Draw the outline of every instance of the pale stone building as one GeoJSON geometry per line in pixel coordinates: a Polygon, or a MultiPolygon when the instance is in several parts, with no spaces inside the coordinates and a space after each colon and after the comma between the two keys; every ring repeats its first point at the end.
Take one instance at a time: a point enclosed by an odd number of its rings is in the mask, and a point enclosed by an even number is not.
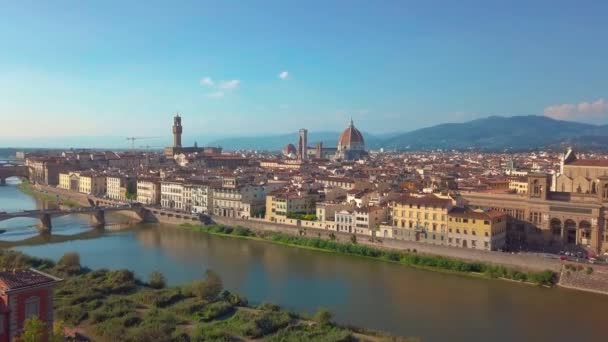
{"type": "Polygon", "coordinates": [[[164,208],[180,211],[185,211],[184,200],[184,185],[182,181],[164,180],[160,182],[160,186],[161,206],[164,208]]]}
{"type": "Polygon", "coordinates": [[[160,180],[156,178],[139,178],[137,181],[137,201],[144,204],[149,205],[156,205],[160,204],[161,190],[160,180]]]}

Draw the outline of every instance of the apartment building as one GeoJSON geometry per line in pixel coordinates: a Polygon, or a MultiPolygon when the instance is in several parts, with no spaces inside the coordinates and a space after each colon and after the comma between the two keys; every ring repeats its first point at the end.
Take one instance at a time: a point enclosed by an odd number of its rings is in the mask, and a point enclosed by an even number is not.
{"type": "Polygon", "coordinates": [[[184,186],[182,181],[168,180],[164,180],[160,182],[160,199],[161,207],[174,210],[181,211],[185,211],[184,200],[184,186]]]}
{"type": "Polygon", "coordinates": [[[149,205],[156,205],[160,204],[161,192],[160,180],[156,178],[137,178],[137,201],[144,204],[149,205]]]}
{"type": "Polygon", "coordinates": [[[504,247],[506,243],[507,223],[507,214],[492,210],[488,211],[478,210],[472,210],[468,208],[460,208],[456,207],[451,209],[448,215],[448,224],[447,245],[458,247],[485,250],[498,250],[504,247]]]}
{"type": "Polygon", "coordinates": [[[363,235],[367,235],[372,236],[373,232],[377,231],[382,223],[387,221],[388,217],[388,208],[380,206],[367,206],[363,207],[354,208],[354,233],[363,235]]]}
{"type": "Polygon", "coordinates": [[[125,201],[129,199],[136,199],[137,186],[137,182],[136,178],[131,176],[125,175],[106,175],[106,190],[108,198],[121,201],[125,201]]]}
{"type": "Polygon", "coordinates": [[[390,220],[389,224],[379,226],[378,236],[387,238],[391,238],[436,244],[444,244],[447,239],[447,222],[448,213],[454,205],[454,201],[448,198],[441,198],[431,195],[421,197],[411,196],[407,196],[391,202],[389,206],[389,212],[390,220]]]}

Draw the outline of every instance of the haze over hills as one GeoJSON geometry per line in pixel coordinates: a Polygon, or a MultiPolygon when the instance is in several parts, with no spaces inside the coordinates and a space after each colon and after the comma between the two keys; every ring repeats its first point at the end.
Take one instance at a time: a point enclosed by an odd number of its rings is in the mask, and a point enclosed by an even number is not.
{"type": "MultiPolygon", "coordinates": [[[[507,150],[529,150],[547,148],[560,148],[566,145],[572,145],[580,149],[608,150],[608,125],[599,125],[557,120],[544,116],[529,116],[508,117],[494,116],[461,123],[451,123],[441,124],[408,132],[380,134],[363,133],[367,149],[383,148],[393,150],[460,149],[471,149],[498,151],[507,150]]],[[[31,148],[73,148],[130,149],[130,144],[123,136],[87,137],[65,136],[67,137],[14,138],[0,137],[0,147],[31,148]]],[[[220,146],[227,150],[248,149],[278,151],[282,149],[289,143],[297,144],[298,132],[284,134],[237,137],[223,137],[192,133],[184,137],[184,144],[190,146],[196,141],[199,145],[220,146]]],[[[326,147],[335,147],[340,133],[328,131],[321,132],[309,131],[308,141],[311,147],[321,140],[326,147]]],[[[140,149],[148,148],[159,150],[172,142],[168,135],[147,140],[140,140],[135,143],[135,148],[140,149]]],[[[363,131],[366,127],[357,127],[363,131]]]]}
{"type": "MultiPolygon", "coordinates": [[[[226,138],[215,140],[209,144],[213,146],[221,146],[225,149],[232,150],[246,149],[267,150],[280,150],[290,143],[297,145],[298,139],[298,132],[266,136],[237,137],[226,138]]],[[[312,147],[318,142],[323,142],[324,146],[329,147],[335,147],[339,136],[341,132],[313,132],[309,131],[308,138],[308,145],[312,147]]],[[[366,145],[370,148],[377,148],[382,147],[382,143],[389,137],[395,136],[399,133],[380,135],[375,135],[367,133],[363,133],[366,140],[366,145]]]]}
{"type": "MultiPolygon", "coordinates": [[[[554,148],[566,144],[571,144],[581,148],[608,149],[608,125],[596,125],[574,122],[557,120],[544,116],[529,115],[508,117],[494,116],[461,123],[447,123],[403,133],[380,135],[364,134],[367,148],[406,149],[414,150],[423,149],[467,149],[471,148],[482,150],[527,150],[541,148],[554,148]]],[[[286,134],[269,136],[226,138],[214,141],[210,145],[218,145],[228,149],[248,149],[281,150],[287,143],[297,143],[297,132],[286,134]]],[[[309,145],[322,140],[326,147],[335,146],[340,132],[309,132],[309,145]]]]}

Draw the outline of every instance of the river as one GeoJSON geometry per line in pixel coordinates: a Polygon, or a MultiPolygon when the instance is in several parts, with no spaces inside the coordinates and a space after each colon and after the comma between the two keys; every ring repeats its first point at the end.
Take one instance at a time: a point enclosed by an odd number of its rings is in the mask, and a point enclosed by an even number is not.
{"type": "MultiPolygon", "coordinates": [[[[384,262],[288,247],[263,242],[219,237],[193,232],[177,227],[158,225],[137,225],[121,230],[100,230],[91,228],[87,216],[72,215],[53,221],[53,234],[65,241],[56,242],[37,239],[36,219],[16,219],[0,222],[0,228],[6,229],[0,240],[17,242],[16,249],[31,255],[57,260],[66,252],[74,251],[80,254],[82,264],[92,268],[129,268],[144,280],[151,271],[160,270],[171,284],[182,284],[201,277],[206,269],[212,269],[221,275],[227,289],[246,296],[253,303],[272,302],[297,312],[314,313],[319,306],[332,310],[338,322],[411,337],[419,337],[424,341],[606,341],[605,323],[608,312],[608,296],[599,295],[558,288],[548,289],[496,280],[487,280],[414,269],[384,262]]],[[[20,192],[13,181],[9,180],[9,185],[0,188],[0,212],[37,208],[46,204],[20,192]]],[[[118,227],[125,221],[121,216],[108,216],[112,227],[118,227]]]]}

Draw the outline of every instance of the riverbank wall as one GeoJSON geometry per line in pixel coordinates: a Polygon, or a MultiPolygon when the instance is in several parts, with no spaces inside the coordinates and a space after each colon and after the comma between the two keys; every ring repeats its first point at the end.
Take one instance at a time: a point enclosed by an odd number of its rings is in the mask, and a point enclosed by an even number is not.
{"type": "MultiPolygon", "coordinates": [[[[513,254],[425,244],[415,242],[384,238],[373,238],[367,235],[356,235],[357,243],[363,245],[385,250],[406,251],[413,251],[424,254],[442,256],[472,262],[481,262],[503,266],[524,271],[541,271],[550,270],[561,276],[558,285],[568,288],[599,293],[608,294],[608,267],[596,265],[592,267],[599,272],[584,277],[582,272],[572,277],[566,276],[562,270],[564,264],[559,259],[549,258],[536,254],[513,254]]],[[[156,222],[170,225],[195,224],[216,224],[234,227],[238,226],[249,229],[257,233],[273,232],[313,238],[334,239],[340,242],[351,242],[354,235],[316,227],[313,222],[298,223],[294,222],[286,223],[269,222],[263,219],[255,218],[242,219],[216,216],[208,217],[175,212],[154,207],[146,207],[147,211],[145,222],[156,222]]],[[[84,206],[90,206],[88,195],[46,186],[34,185],[32,189],[47,195],[55,196],[59,200],[68,200],[84,206]]],[[[119,213],[136,219],[137,213],[126,211],[119,213]]],[[[110,200],[101,200],[108,202],[103,204],[112,204],[110,200]]]]}
{"type": "MultiPolygon", "coordinates": [[[[357,243],[381,249],[402,251],[413,250],[419,253],[449,257],[467,261],[478,261],[528,271],[539,271],[550,270],[559,273],[563,264],[557,259],[546,258],[541,256],[528,254],[514,254],[485,251],[427,244],[386,238],[377,239],[367,235],[356,235],[357,243]]],[[[150,216],[145,222],[156,222],[165,224],[176,225],[187,223],[201,224],[212,223],[229,226],[239,226],[250,229],[256,232],[279,232],[294,235],[302,235],[310,237],[317,237],[326,239],[332,237],[341,242],[351,241],[353,234],[343,233],[331,230],[318,228],[308,222],[299,225],[293,224],[276,223],[257,218],[242,219],[226,217],[212,216],[210,222],[203,222],[199,216],[182,213],[178,213],[153,207],[146,207],[150,216]]],[[[34,189],[88,206],[88,195],[47,186],[35,185],[34,189]]],[[[124,212],[129,216],[135,213],[124,212]]]]}
{"type": "MultiPolygon", "coordinates": [[[[467,261],[478,261],[528,271],[538,271],[551,270],[559,273],[562,265],[558,259],[552,259],[534,255],[526,255],[495,252],[458,248],[446,246],[431,245],[415,242],[384,238],[380,239],[365,235],[357,235],[357,243],[385,250],[410,251],[414,250],[419,253],[449,257],[467,261]]],[[[213,216],[212,221],[218,224],[229,226],[240,226],[258,232],[270,231],[312,237],[329,238],[331,233],[337,241],[346,242],[351,241],[353,234],[343,233],[331,230],[299,226],[285,225],[266,221],[262,219],[241,219],[213,216]]]]}

